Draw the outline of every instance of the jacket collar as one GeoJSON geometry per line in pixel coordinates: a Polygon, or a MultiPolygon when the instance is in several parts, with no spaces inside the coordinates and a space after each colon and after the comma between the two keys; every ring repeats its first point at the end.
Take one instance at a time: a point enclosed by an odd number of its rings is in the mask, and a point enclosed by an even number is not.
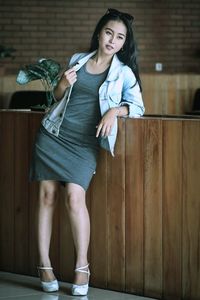
{"type": "Polygon", "coordinates": [[[118,58],[116,54],[113,57],[109,71],[108,75],[106,80],[111,81],[117,80],[119,77],[121,71],[121,67],[123,64],[118,58]]]}
{"type": "Polygon", "coordinates": [[[96,50],[88,54],[76,62],[75,66],[74,67],[77,72],[91,57],[95,55],[96,51],[96,50]]]}
{"type": "MultiPolygon", "coordinates": [[[[113,81],[118,79],[121,69],[121,67],[123,64],[118,58],[116,54],[113,57],[109,71],[108,75],[106,79],[108,81],[113,81]]],[[[79,60],[74,67],[77,72],[91,57],[95,55],[97,51],[96,50],[88,54],[79,60]]]]}

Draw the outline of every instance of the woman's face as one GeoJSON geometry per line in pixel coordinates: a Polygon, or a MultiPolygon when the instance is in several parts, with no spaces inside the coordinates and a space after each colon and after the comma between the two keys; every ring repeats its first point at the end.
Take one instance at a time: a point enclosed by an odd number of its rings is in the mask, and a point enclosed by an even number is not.
{"type": "Polygon", "coordinates": [[[123,22],[119,21],[109,21],[102,29],[99,35],[99,50],[103,53],[107,55],[113,55],[119,51],[120,51],[124,44],[126,39],[127,30],[125,25],[123,22]]]}

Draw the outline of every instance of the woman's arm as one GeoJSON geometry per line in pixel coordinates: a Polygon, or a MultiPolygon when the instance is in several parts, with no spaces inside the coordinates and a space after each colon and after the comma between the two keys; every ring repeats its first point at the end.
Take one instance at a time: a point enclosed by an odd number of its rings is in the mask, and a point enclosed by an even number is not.
{"type": "Polygon", "coordinates": [[[143,115],[145,110],[141,92],[140,87],[136,80],[135,76],[130,68],[126,66],[124,69],[125,72],[124,77],[124,81],[122,95],[122,100],[120,104],[122,106],[127,105],[129,109],[128,116],[128,117],[132,118],[141,116],[143,115]]]}
{"type": "Polygon", "coordinates": [[[129,109],[127,105],[123,105],[123,106],[111,108],[110,110],[114,110],[116,113],[117,117],[123,117],[128,116],[129,112],[129,109]]]}

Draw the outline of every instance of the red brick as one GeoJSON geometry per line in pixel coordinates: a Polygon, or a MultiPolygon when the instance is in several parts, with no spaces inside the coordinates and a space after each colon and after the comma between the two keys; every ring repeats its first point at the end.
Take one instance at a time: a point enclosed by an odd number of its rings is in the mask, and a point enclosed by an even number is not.
{"type": "Polygon", "coordinates": [[[189,1],[175,0],[171,1],[121,0],[106,1],[80,0],[76,1],[66,0],[61,0],[57,1],[53,0],[44,1],[28,0],[10,0],[8,1],[0,0],[0,40],[3,45],[16,48],[16,58],[13,62],[8,59],[4,61],[7,73],[12,72],[16,72],[25,63],[32,62],[41,55],[45,57],[50,56],[60,62],[65,63],[74,52],[83,51],[88,49],[92,33],[98,20],[106,11],[108,7],[112,7],[133,14],[135,18],[134,25],[134,31],[139,51],[140,72],[155,72],[154,67],[155,61],[158,60],[164,64],[163,73],[168,72],[200,72],[200,60],[193,54],[198,52],[200,41],[200,25],[199,21],[200,1],[198,0],[189,1]]]}

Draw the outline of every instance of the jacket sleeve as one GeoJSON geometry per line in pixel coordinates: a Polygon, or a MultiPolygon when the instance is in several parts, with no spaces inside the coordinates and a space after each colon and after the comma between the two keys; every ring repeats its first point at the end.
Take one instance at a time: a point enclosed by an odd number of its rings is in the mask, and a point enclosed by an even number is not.
{"type": "Polygon", "coordinates": [[[122,106],[127,104],[129,108],[129,112],[128,117],[132,118],[141,116],[143,115],[145,110],[142,97],[142,93],[141,93],[139,85],[136,81],[135,75],[129,67],[125,66],[124,79],[122,94],[122,100],[120,104],[122,106]]]}

